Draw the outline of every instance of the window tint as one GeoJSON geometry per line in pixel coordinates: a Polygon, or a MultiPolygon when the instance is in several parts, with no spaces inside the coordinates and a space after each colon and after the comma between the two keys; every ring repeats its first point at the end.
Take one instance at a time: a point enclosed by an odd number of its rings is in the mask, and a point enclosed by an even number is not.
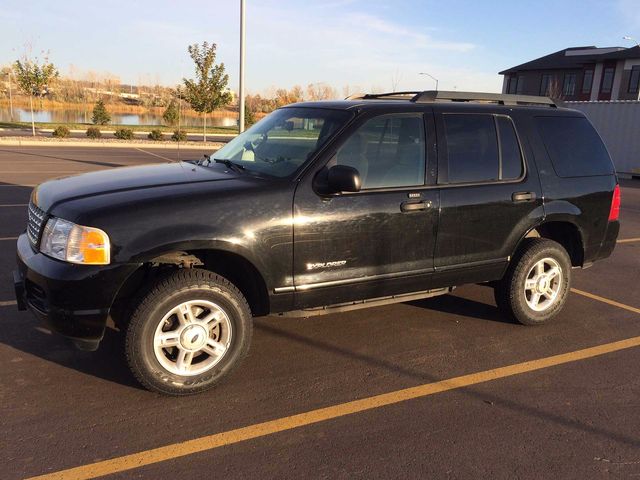
{"type": "Polygon", "coordinates": [[[338,151],[336,157],[336,164],[352,166],[357,169],[361,177],[362,189],[399,187],[423,185],[425,176],[425,139],[423,119],[422,114],[404,114],[400,115],[387,115],[374,118],[368,121],[355,132],[338,151]]]}
{"type": "Polygon", "coordinates": [[[613,174],[614,170],[610,157],[602,141],[597,133],[585,117],[537,117],[536,122],[556,173],[562,177],[570,177],[613,174]]]}
{"type": "Polygon", "coordinates": [[[445,114],[444,119],[448,160],[448,175],[450,183],[482,182],[499,179],[499,161],[497,139],[494,117],[490,115],[473,114],[469,115],[459,114],[445,114]]]}
{"type": "Polygon", "coordinates": [[[498,116],[496,119],[498,124],[498,128],[500,140],[501,152],[501,172],[500,179],[506,180],[519,178],[523,172],[523,164],[521,152],[519,144],[514,127],[510,119],[506,117],[498,116]]]}

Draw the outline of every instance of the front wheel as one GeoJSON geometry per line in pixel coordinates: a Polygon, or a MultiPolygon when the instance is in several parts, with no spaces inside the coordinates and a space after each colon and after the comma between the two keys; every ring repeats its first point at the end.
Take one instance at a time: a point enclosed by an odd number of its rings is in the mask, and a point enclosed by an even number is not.
{"type": "Polygon", "coordinates": [[[540,325],[552,319],[561,311],[566,301],[570,289],[571,275],[571,261],[565,249],[555,241],[538,238],[526,239],[519,252],[510,265],[504,278],[495,285],[494,294],[497,306],[503,313],[525,325],[540,325]]]}
{"type": "Polygon", "coordinates": [[[197,269],[184,269],[177,272],[159,281],[140,302],[132,315],[126,334],[126,350],[128,363],[136,378],[149,390],[171,395],[186,395],[201,392],[211,387],[240,363],[249,349],[252,331],[251,314],[246,300],[236,287],[227,280],[209,271],[197,269]]]}

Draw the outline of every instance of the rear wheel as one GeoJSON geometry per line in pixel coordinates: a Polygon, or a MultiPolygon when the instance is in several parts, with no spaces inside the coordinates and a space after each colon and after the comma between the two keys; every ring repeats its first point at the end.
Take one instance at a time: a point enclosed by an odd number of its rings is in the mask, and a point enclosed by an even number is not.
{"type": "Polygon", "coordinates": [[[198,269],[187,269],[179,271],[160,281],[140,302],[133,314],[126,333],[126,349],[128,362],[132,371],[141,384],[153,391],[173,395],[185,395],[201,392],[211,387],[238,365],[248,351],[252,330],[251,314],[246,300],[233,284],[214,273],[198,269]]]}
{"type": "Polygon", "coordinates": [[[525,325],[538,325],[549,321],[561,311],[566,301],[570,287],[571,277],[571,264],[569,256],[566,251],[561,245],[554,241],[546,239],[526,239],[518,254],[513,260],[502,280],[498,282],[494,288],[494,294],[497,306],[503,313],[525,325]]]}

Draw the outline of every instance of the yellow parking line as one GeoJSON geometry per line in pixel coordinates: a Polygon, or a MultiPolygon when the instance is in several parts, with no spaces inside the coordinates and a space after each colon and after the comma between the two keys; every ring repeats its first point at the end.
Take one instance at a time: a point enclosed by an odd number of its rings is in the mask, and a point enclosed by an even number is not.
{"type": "Polygon", "coordinates": [[[571,289],[572,292],[586,297],[595,300],[620,308],[636,313],[640,314],[640,309],[631,306],[612,300],[587,292],[578,289],[572,288],[571,289]]]}
{"type": "Polygon", "coordinates": [[[18,303],[15,301],[0,301],[0,307],[16,305],[18,303]]]}
{"type": "Polygon", "coordinates": [[[636,238],[622,239],[617,240],[617,243],[629,243],[636,242],[640,241],[640,237],[636,238]]]}
{"type": "Polygon", "coordinates": [[[26,204],[6,204],[0,205],[0,207],[24,207],[29,205],[25,203],[26,204]]]}
{"type": "Polygon", "coordinates": [[[49,480],[88,479],[121,472],[226,446],[249,440],[362,412],[465,387],[568,363],[595,357],[609,353],[640,346],[640,336],[624,340],[531,361],[516,364],[386,393],[248,426],[144,451],[35,477],[31,479],[49,480]]]}
{"type": "Polygon", "coordinates": [[[0,237],[0,241],[16,240],[19,238],[17,237],[0,237]]]}

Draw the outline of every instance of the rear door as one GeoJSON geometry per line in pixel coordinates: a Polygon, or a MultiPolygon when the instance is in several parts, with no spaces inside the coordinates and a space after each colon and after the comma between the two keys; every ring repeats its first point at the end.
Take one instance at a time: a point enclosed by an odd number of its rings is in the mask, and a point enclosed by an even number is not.
{"type": "Polygon", "coordinates": [[[443,272],[469,268],[478,272],[478,277],[464,276],[465,282],[491,280],[500,276],[519,239],[543,217],[542,196],[535,163],[509,110],[488,111],[483,109],[463,111],[442,107],[436,114],[439,160],[438,184],[440,188],[440,220],[434,262],[436,270],[443,272]]]}

